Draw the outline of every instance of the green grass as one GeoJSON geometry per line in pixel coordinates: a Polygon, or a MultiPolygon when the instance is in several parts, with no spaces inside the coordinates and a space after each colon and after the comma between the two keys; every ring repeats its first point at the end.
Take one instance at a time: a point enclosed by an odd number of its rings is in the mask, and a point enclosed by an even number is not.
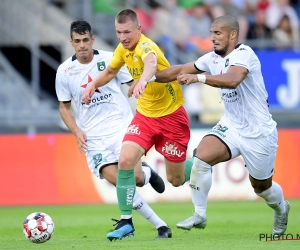
{"type": "MultiPolygon", "coordinates": [[[[151,204],[152,208],[165,220],[172,229],[173,233],[173,239],[154,239],[157,233],[154,227],[134,211],[134,222],[136,233],[134,237],[112,242],[106,240],[106,234],[113,229],[111,218],[118,219],[119,213],[117,205],[94,205],[60,206],[20,207],[12,207],[0,208],[0,249],[28,250],[33,249],[37,250],[44,249],[58,250],[63,249],[106,249],[125,249],[132,250],[155,249],[173,250],[178,249],[182,250],[197,249],[231,249],[300,249],[300,240],[268,242],[259,240],[259,234],[270,234],[273,222],[273,214],[271,209],[267,207],[264,201],[241,201],[237,202],[209,202],[207,218],[208,223],[205,230],[193,229],[189,232],[175,228],[176,223],[191,215],[193,211],[192,203],[163,203],[151,204]],[[55,222],[55,233],[51,240],[42,244],[34,244],[25,239],[22,230],[22,223],[26,216],[34,211],[41,211],[49,214],[55,222]]],[[[286,233],[291,233],[294,237],[300,234],[300,200],[290,200],[292,206],[289,218],[289,225],[286,233]]]]}

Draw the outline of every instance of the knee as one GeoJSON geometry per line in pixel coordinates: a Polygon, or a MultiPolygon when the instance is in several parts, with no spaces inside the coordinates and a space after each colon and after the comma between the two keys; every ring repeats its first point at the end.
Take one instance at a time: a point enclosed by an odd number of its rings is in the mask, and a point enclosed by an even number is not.
{"type": "Polygon", "coordinates": [[[263,182],[253,182],[251,183],[255,193],[258,194],[263,192],[268,189],[272,186],[271,183],[270,183],[266,181],[261,181],[263,182]]]}
{"type": "Polygon", "coordinates": [[[175,177],[171,176],[172,177],[167,177],[167,178],[170,184],[171,182],[172,186],[177,187],[178,187],[184,184],[184,179],[179,177],[175,177]]]}
{"type": "Polygon", "coordinates": [[[117,166],[121,169],[126,170],[133,169],[134,167],[130,159],[129,157],[128,159],[128,157],[124,155],[120,155],[119,159],[119,163],[118,165],[120,166],[117,166]]]}
{"type": "Polygon", "coordinates": [[[135,175],[136,182],[136,186],[141,187],[144,185],[144,178],[143,174],[141,175],[135,175]]]}
{"type": "Polygon", "coordinates": [[[250,181],[255,193],[258,194],[263,192],[268,189],[272,186],[272,178],[271,178],[264,180],[259,180],[255,179],[251,176],[249,174],[250,181]]]}

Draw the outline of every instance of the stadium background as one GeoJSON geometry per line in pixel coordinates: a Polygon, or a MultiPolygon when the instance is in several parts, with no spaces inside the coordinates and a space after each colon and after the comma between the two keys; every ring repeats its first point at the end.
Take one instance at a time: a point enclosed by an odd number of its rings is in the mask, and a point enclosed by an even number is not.
{"type": "MultiPolygon", "coordinates": [[[[116,44],[114,29],[114,15],[123,8],[136,8],[146,33],[152,34],[155,39],[153,15],[158,8],[168,9],[172,21],[176,18],[174,10],[180,10],[190,15],[196,3],[201,2],[205,4],[205,8],[211,8],[215,5],[222,4],[236,8],[235,2],[242,3],[257,3],[261,1],[224,1],[179,1],[172,8],[165,4],[173,1],[151,1],[57,0],[14,0],[14,5],[8,0],[2,0],[0,7],[0,145],[0,206],[106,203],[116,203],[115,188],[105,181],[99,181],[90,174],[85,161],[85,157],[78,152],[75,138],[68,131],[61,121],[54,86],[56,70],[59,64],[74,53],[69,43],[69,25],[73,20],[84,19],[91,23],[96,35],[95,49],[113,50],[116,44]]],[[[261,39],[247,39],[246,34],[243,42],[252,46],[261,60],[264,77],[269,96],[270,111],[278,124],[279,132],[279,145],[276,163],[275,179],[282,185],[286,198],[300,199],[300,64],[299,43],[292,43],[282,47],[271,38],[261,39]]],[[[189,146],[189,155],[209,128],[218,120],[222,111],[222,105],[214,89],[196,84],[184,89],[187,110],[191,120],[192,137],[189,146]]],[[[251,200],[256,199],[248,180],[247,172],[242,159],[239,158],[214,167],[212,188],[209,199],[214,200],[251,200]]],[[[187,184],[178,188],[172,187],[165,178],[165,170],[162,157],[152,149],[145,160],[151,164],[166,181],[167,188],[164,194],[158,195],[148,186],[139,190],[148,202],[174,201],[190,201],[190,192],[187,184]]],[[[174,41],[171,51],[161,39],[161,48],[165,50],[172,64],[188,62],[205,53],[206,47],[187,47],[174,41]]],[[[250,30],[250,24],[254,14],[240,6],[242,13],[235,17],[245,16],[249,24],[244,27],[250,30]]],[[[294,9],[299,11],[299,1],[290,1],[294,9]]],[[[134,111],[135,99],[129,99],[134,111]]]]}

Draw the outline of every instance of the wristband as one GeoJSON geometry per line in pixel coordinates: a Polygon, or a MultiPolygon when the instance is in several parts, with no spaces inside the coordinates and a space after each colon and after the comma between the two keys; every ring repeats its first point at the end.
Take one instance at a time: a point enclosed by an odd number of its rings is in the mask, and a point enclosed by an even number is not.
{"type": "Polygon", "coordinates": [[[202,83],[205,83],[206,81],[206,76],[203,74],[197,74],[198,81],[202,83]]]}
{"type": "Polygon", "coordinates": [[[156,80],[156,76],[154,75],[147,81],[150,82],[154,82],[156,80]]]}

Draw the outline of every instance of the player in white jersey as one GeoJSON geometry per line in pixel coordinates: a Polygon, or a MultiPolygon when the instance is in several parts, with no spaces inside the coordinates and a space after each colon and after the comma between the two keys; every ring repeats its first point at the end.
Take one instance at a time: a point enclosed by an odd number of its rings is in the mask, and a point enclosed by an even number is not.
{"type": "MultiPolygon", "coordinates": [[[[91,27],[86,21],[76,21],[71,24],[70,31],[70,42],[76,53],[60,65],[57,71],[56,80],[56,91],[60,106],[59,108],[61,116],[67,126],[76,137],[79,149],[81,153],[85,153],[89,168],[93,174],[100,178],[104,178],[112,184],[116,186],[118,167],[118,162],[123,138],[128,126],[132,119],[133,115],[129,104],[121,90],[120,85],[124,83],[132,83],[133,79],[125,67],[120,70],[116,77],[111,80],[107,85],[97,89],[95,93],[92,97],[92,101],[90,105],[86,105],[81,102],[81,96],[88,83],[98,76],[105,68],[109,63],[112,57],[113,53],[100,50],[94,50],[92,47],[95,38],[92,33],[91,27]],[[71,110],[71,100],[73,100],[79,112],[79,125],[77,125],[71,110]]],[[[133,198],[133,208],[156,227],[158,234],[157,238],[170,238],[172,234],[170,229],[164,221],[160,219],[143,198],[136,192],[133,198]]],[[[165,188],[164,183],[160,176],[145,163],[138,162],[135,170],[135,174],[137,186],[143,186],[149,182],[157,192],[162,193],[165,188]]]]}
{"type": "Polygon", "coordinates": [[[238,43],[239,25],[235,18],[227,15],[216,18],[211,26],[211,37],[214,47],[214,51],[204,55],[196,61],[182,65],[177,65],[156,74],[156,82],[166,82],[177,79],[180,84],[189,84],[198,82],[218,88],[220,95],[225,107],[225,113],[217,125],[202,139],[197,148],[191,174],[190,185],[195,211],[191,217],[177,224],[177,227],[190,230],[192,227],[205,228],[206,224],[206,216],[207,200],[212,181],[211,167],[221,162],[227,161],[236,157],[242,155],[249,173],[250,182],[256,194],[264,199],[268,205],[274,210],[274,224],[272,233],[274,237],[282,235],[286,231],[290,203],[284,200],[282,189],[278,183],[272,181],[278,138],[276,124],[268,110],[268,97],[263,80],[260,61],[252,49],[248,46],[238,43]]]}

